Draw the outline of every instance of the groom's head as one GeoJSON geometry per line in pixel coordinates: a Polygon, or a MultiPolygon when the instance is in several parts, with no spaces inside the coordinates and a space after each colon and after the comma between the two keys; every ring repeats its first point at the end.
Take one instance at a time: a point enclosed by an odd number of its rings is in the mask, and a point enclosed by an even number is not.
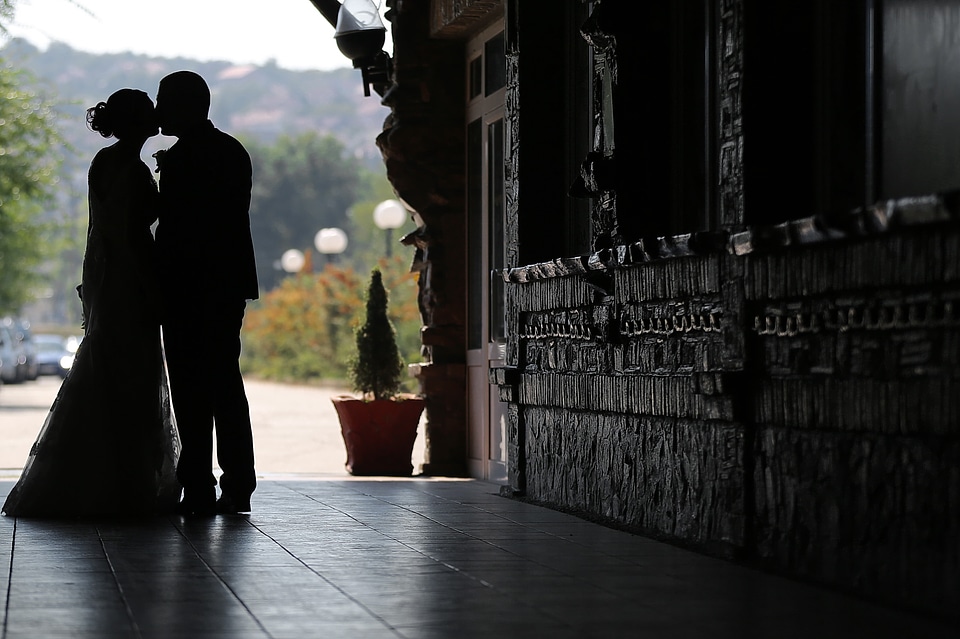
{"type": "Polygon", "coordinates": [[[179,136],[207,120],[210,106],[210,91],[204,79],[199,75],[190,71],[178,71],[164,77],[160,82],[156,102],[156,113],[163,135],[179,136]]]}

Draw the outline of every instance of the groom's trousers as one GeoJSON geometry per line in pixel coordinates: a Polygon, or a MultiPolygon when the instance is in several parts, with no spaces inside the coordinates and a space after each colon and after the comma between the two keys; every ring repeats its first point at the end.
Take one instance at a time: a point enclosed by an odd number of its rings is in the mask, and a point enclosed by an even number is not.
{"type": "Polygon", "coordinates": [[[181,451],[176,474],[187,497],[205,499],[205,493],[211,494],[217,482],[212,472],[213,438],[215,431],[217,447],[217,460],[223,473],[220,479],[221,490],[237,499],[246,499],[256,488],[252,431],[248,404],[239,367],[240,338],[245,302],[204,299],[194,304],[184,303],[182,307],[168,308],[163,325],[163,343],[168,366],[173,407],[181,441],[181,451]]]}

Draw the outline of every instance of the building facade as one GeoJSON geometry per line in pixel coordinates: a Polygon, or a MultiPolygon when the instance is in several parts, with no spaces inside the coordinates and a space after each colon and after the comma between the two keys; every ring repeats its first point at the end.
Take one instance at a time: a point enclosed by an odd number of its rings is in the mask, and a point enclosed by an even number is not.
{"type": "Polygon", "coordinates": [[[428,411],[426,474],[479,476],[503,484],[506,492],[855,593],[936,614],[956,615],[960,599],[960,225],[960,1],[818,0],[798,5],[756,0],[521,2],[517,0],[392,0],[393,67],[383,100],[392,110],[378,141],[393,188],[416,214],[419,228],[403,241],[416,247],[415,268],[419,269],[424,361],[417,368],[428,411]]]}

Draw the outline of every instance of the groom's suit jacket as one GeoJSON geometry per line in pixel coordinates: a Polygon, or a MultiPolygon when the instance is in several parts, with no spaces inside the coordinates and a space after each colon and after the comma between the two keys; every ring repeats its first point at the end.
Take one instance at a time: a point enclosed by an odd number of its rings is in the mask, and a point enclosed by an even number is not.
{"type": "Polygon", "coordinates": [[[159,257],[160,277],[167,303],[183,300],[215,299],[238,301],[258,299],[259,291],[249,212],[252,183],[252,167],[249,154],[235,138],[217,129],[208,120],[203,127],[179,138],[177,142],[161,156],[159,185],[161,206],[156,234],[156,245],[159,257]]]}

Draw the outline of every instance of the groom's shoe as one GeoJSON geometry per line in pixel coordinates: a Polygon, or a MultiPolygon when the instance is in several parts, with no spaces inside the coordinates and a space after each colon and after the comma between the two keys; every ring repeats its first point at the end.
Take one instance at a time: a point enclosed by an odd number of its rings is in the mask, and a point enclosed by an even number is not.
{"type": "Polygon", "coordinates": [[[205,494],[202,498],[197,495],[184,493],[184,497],[179,503],[176,510],[178,514],[185,516],[199,516],[206,517],[215,515],[217,511],[217,505],[215,499],[215,493],[212,489],[209,494],[205,494]]]}
{"type": "Polygon", "coordinates": [[[222,514],[233,515],[243,513],[249,513],[251,510],[249,496],[243,499],[237,498],[227,493],[223,493],[216,503],[216,512],[222,514]]]}

